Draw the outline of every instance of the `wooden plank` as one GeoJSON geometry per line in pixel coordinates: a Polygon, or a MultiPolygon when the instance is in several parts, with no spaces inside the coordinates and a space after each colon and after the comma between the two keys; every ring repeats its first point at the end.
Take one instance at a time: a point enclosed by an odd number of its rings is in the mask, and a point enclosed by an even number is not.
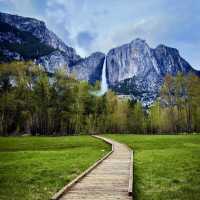
{"type": "MultiPolygon", "coordinates": [[[[89,173],[96,167],[104,160],[113,153],[113,145],[111,144],[112,146],[112,150],[109,152],[101,159],[96,162],[90,167],[77,177],[61,189],[55,194],[53,196],[51,199],[52,200],[57,200],[65,193],[69,190],[70,190],[71,187],[83,178],[89,173]]],[[[110,144],[110,143],[106,142],[109,144],[110,144]]]]}
{"type": "Polygon", "coordinates": [[[132,196],[133,194],[133,152],[131,149],[131,155],[130,168],[129,183],[128,192],[129,196],[132,196]]]}
{"type": "Polygon", "coordinates": [[[112,144],[112,151],[102,159],[96,163],[84,173],[62,189],[51,199],[56,200],[89,200],[130,200],[133,198],[128,195],[132,195],[133,171],[132,166],[133,168],[133,157],[132,150],[125,145],[103,137],[99,136],[94,137],[101,139],[110,144],[112,144]]]}

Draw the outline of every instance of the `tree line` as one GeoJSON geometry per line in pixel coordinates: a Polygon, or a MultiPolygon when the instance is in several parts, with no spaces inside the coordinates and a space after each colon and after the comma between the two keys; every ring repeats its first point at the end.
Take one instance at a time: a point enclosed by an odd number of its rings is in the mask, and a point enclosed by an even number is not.
{"type": "Polygon", "coordinates": [[[99,81],[95,85],[91,85],[84,81],[79,81],[73,76],[68,74],[64,68],[56,71],[55,74],[48,74],[40,67],[31,62],[15,62],[7,64],[0,64],[0,135],[16,135],[20,134],[45,135],[62,135],[85,134],[108,133],[128,133],[143,134],[176,133],[189,132],[200,132],[200,78],[192,74],[185,76],[179,74],[175,77],[167,75],[160,93],[160,96],[155,103],[147,109],[143,108],[142,103],[124,99],[119,99],[115,93],[111,91],[100,97],[92,95],[92,91],[98,90],[100,86],[99,81]]]}
{"type": "Polygon", "coordinates": [[[149,118],[151,126],[151,132],[156,133],[162,132],[171,133],[180,133],[185,132],[189,133],[196,132],[200,132],[200,78],[194,74],[189,74],[184,76],[183,74],[179,73],[175,77],[168,75],[165,78],[165,80],[160,92],[160,97],[151,107],[149,111],[149,118]]]}

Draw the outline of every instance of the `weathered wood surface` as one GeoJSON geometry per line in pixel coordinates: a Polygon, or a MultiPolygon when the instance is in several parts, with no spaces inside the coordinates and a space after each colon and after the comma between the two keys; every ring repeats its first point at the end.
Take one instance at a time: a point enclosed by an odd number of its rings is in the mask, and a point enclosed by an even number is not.
{"type": "MultiPolygon", "coordinates": [[[[70,189],[59,198],[61,200],[130,200],[133,198],[128,195],[130,189],[129,184],[131,161],[132,151],[128,147],[124,145],[109,139],[105,139],[113,145],[113,153],[103,161],[95,168],[88,174],[78,182],[73,185],[70,189]]],[[[104,139],[106,138],[101,138],[104,139]]]]}

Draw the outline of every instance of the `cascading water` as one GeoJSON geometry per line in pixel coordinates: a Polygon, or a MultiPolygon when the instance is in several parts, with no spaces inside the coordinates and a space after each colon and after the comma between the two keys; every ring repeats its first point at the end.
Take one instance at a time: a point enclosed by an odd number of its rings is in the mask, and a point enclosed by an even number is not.
{"type": "Polygon", "coordinates": [[[90,93],[93,95],[97,96],[101,96],[105,94],[107,92],[108,88],[107,80],[106,75],[106,56],[105,58],[102,71],[101,80],[101,87],[99,91],[91,91],[90,93]]]}
{"type": "Polygon", "coordinates": [[[102,95],[106,93],[108,89],[108,86],[106,76],[106,56],[105,58],[102,71],[102,76],[101,87],[101,91],[102,95]]]}

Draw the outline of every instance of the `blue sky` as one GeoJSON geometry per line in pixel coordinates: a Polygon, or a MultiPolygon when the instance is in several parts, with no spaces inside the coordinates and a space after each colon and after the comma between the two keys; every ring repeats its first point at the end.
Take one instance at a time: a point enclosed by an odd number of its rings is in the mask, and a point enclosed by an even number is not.
{"type": "Polygon", "coordinates": [[[165,44],[179,49],[180,53],[186,60],[190,62],[193,67],[200,69],[200,0],[0,0],[0,10],[3,12],[38,18],[46,22],[47,26],[53,31],[69,45],[75,48],[80,55],[86,56],[95,51],[101,51],[106,53],[109,49],[131,41],[138,37],[146,40],[151,47],[155,47],[159,44],[165,44]]]}

